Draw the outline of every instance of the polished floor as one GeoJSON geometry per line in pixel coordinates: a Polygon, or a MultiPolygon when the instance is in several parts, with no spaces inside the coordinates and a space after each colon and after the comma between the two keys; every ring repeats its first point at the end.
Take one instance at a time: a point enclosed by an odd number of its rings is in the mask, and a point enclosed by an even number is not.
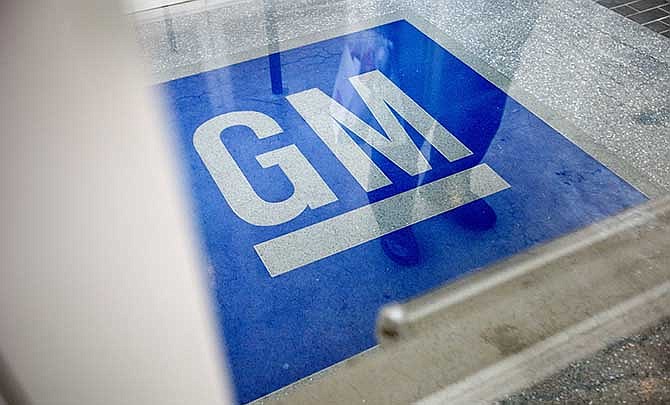
{"type": "MultiPolygon", "coordinates": [[[[647,29],[667,22],[663,17],[644,19],[665,10],[661,5],[631,5],[635,24],[589,0],[535,1],[508,0],[500,3],[419,0],[403,2],[325,1],[317,6],[248,1],[244,8],[223,2],[214,9],[199,1],[139,13],[137,32],[154,80],[165,95],[209,259],[211,279],[240,401],[246,402],[294,382],[374,345],[373,321],[381,304],[417,296],[460,274],[573,230],[670,190],[667,98],[670,72],[667,39],[647,29]],[[403,156],[366,150],[372,159],[347,159],[340,143],[330,142],[333,127],[320,125],[322,111],[339,111],[338,119],[348,121],[359,145],[362,132],[372,136],[400,118],[359,100],[349,82],[368,78],[375,71],[388,89],[404,91],[466,145],[472,156],[452,159],[419,140],[425,135],[405,124],[395,127],[417,141],[434,171],[417,169],[424,160],[405,161],[403,156]],[[400,201],[416,202],[411,190],[481,164],[487,164],[511,185],[470,210],[489,220],[474,224],[462,210],[417,222],[387,209],[400,201]],[[319,183],[322,193],[304,193],[300,198],[322,197],[303,212],[270,214],[270,209],[248,209],[248,203],[281,202],[296,188],[319,183]],[[283,175],[277,164],[292,162],[313,163],[311,180],[283,175]],[[341,219],[335,237],[303,238],[317,224],[332,225],[335,218],[341,219]],[[374,164],[390,175],[392,187],[373,183],[374,164]],[[225,124],[226,134],[220,142],[208,126],[225,124]],[[255,111],[244,130],[236,111],[255,111]],[[195,132],[214,142],[192,146],[195,132]],[[360,233],[376,228],[375,241],[360,233]],[[239,199],[236,193],[243,188],[252,199],[239,199]],[[367,123],[357,124],[343,107],[367,123]],[[291,241],[292,249],[263,248],[283,245],[291,241]],[[361,227],[351,218],[366,219],[361,227]],[[226,183],[235,176],[237,186],[226,183]]],[[[459,188],[484,194],[470,179],[459,188]]],[[[339,132],[342,143],[352,132],[339,132]]],[[[627,4],[609,5],[618,12],[627,4]]],[[[347,140],[351,154],[358,147],[347,140]]]]}

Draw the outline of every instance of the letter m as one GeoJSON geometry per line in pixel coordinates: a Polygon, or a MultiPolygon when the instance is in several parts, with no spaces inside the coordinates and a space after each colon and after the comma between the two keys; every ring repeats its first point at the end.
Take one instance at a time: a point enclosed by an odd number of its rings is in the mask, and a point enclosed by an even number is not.
{"type": "Polygon", "coordinates": [[[378,70],[351,77],[349,80],[387,135],[381,134],[362,120],[356,115],[317,88],[311,89],[288,96],[287,99],[366,191],[371,191],[391,184],[390,179],[373,163],[371,159],[341,127],[345,127],[410,175],[416,175],[430,170],[431,166],[393,114],[392,109],[408,123],[438,151],[451,162],[469,156],[472,152],[413,100],[378,70]]]}

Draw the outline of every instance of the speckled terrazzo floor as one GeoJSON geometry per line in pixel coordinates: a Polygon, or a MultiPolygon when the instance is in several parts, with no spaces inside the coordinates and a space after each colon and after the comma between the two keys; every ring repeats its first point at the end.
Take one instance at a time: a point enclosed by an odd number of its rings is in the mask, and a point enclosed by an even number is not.
{"type": "MultiPolygon", "coordinates": [[[[587,404],[606,403],[621,403],[636,404],[640,403],[659,404],[670,403],[670,320],[666,319],[653,327],[636,335],[616,343],[588,358],[572,364],[562,371],[527,389],[499,401],[501,405],[523,404],[527,403],[548,404],[583,403],[587,404]]],[[[666,0],[598,0],[599,4],[644,26],[657,33],[670,38],[670,2],[666,0]]]]}

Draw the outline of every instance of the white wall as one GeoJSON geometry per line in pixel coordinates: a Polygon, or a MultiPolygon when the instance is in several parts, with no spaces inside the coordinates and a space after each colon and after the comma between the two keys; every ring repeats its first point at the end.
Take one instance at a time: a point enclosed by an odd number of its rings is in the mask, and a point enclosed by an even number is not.
{"type": "Polygon", "coordinates": [[[145,87],[140,65],[133,51],[134,40],[121,20],[117,5],[108,1],[66,0],[57,2],[16,0],[3,3],[0,15],[0,90],[0,121],[3,133],[0,139],[0,224],[0,355],[30,402],[37,404],[221,404],[230,402],[229,389],[208,300],[185,198],[156,103],[145,87]]]}

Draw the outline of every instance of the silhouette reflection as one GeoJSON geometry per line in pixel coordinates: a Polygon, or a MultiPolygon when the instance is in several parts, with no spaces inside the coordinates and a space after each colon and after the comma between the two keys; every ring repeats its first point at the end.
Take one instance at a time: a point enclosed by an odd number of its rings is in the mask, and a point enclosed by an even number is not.
{"type": "MultiPolygon", "coordinates": [[[[467,135],[459,138],[474,154],[466,160],[468,167],[474,166],[482,161],[497,131],[504,110],[505,98],[502,93],[489,97],[481,97],[481,93],[469,80],[457,80],[450,73],[450,65],[442,52],[438,52],[427,43],[413,45],[425,48],[416,51],[423,57],[417,61],[417,68],[428,70],[423,74],[430,79],[422,82],[421,95],[424,99],[447,93],[446,100],[457,97],[472,97],[466,104],[473,108],[481,108],[481,104],[485,102],[489,111],[486,127],[474,129],[458,127],[468,121],[463,119],[470,109],[441,109],[447,111],[437,120],[450,131],[467,135]]],[[[343,50],[332,94],[333,99],[358,116],[369,116],[368,108],[347,80],[351,77],[375,70],[380,70],[395,84],[404,72],[398,72],[390,61],[390,54],[396,43],[393,32],[384,35],[376,32],[369,32],[368,35],[347,41],[343,50]]],[[[412,225],[384,236],[380,240],[384,253],[395,262],[404,266],[411,266],[421,263],[421,247],[412,230],[412,225]]],[[[497,217],[495,212],[482,198],[455,209],[451,216],[460,226],[473,231],[484,231],[495,226],[497,217]]],[[[434,155],[438,153],[424,137],[414,137],[421,154],[432,163],[434,155]]],[[[424,183],[426,171],[415,176],[411,182],[414,187],[424,183]]],[[[413,131],[411,125],[399,115],[394,114],[408,134],[413,131]]],[[[381,215],[376,215],[378,221],[387,220],[381,215]]],[[[467,168],[458,162],[454,162],[462,170],[467,168]]],[[[377,161],[372,151],[368,149],[373,161],[377,161]]],[[[476,184],[469,184],[471,190],[475,192],[476,184]]]]}

